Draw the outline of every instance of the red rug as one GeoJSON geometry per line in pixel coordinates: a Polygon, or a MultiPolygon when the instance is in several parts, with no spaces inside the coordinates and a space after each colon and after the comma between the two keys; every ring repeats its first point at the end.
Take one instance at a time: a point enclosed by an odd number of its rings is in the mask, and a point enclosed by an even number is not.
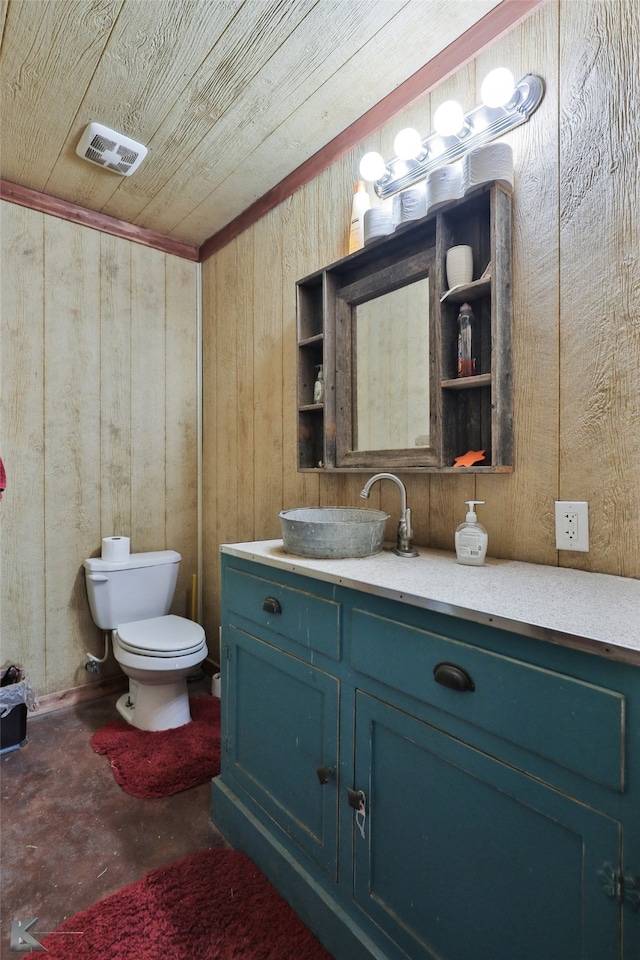
{"type": "Polygon", "coordinates": [[[96,732],[91,739],[91,746],[96,753],[107,756],[116,780],[126,793],[139,798],[157,798],[169,796],[208,781],[220,772],[220,699],[207,695],[189,698],[192,722],[170,730],[156,732],[139,730],[123,720],[111,721],[96,732]]]}
{"type": "Polygon", "coordinates": [[[66,921],[40,940],[53,960],[332,960],[329,954],[247,856],[237,851],[215,848],[190,855],[168,866],[152,871],[142,878],[66,921]]]}

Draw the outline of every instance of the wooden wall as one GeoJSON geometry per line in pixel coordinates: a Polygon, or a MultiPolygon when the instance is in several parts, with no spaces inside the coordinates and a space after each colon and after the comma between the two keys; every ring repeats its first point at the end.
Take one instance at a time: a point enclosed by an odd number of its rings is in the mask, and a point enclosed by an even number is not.
{"type": "MultiPolygon", "coordinates": [[[[129,535],[135,552],[173,547],[184,555],[173,612],[189,614],[192,573],[196,571],[197,550],[196,321],[196,264],[9,203],[2,203],[2,406],[0,451],[9,480],[0,508],[2,527],[1,665],[17,662],[26,668],[38,696],[85,685],[94,679],[84,669],[86,650],[102,657],[104,638],[89,614],[82,568],[83,559],[100,554],[102,536],[129,535]]],[[[112,655],[101,676],[121,675],[112,655]]]]}
{"type": "MultiPolygon", "coordinates": [[[[512,475],[405,476],[418,544],[452,550],[454,529],[464,515],[466,499],[486,500],[480,516],[489,533],[490,555],[640,578],[640,258],[639,239],[640,84],[636,54],[640,41],[640,7],[631,0],[552,0],[522,24],[297,193],[203,265],[204,370],[204,504],[205,626],[210,637],[218,622],[219,543],[279,537],[279,510],[305,504],[358,505],[363,475],[315,476],[296,472],[295,281],[346,254],[351,193],[360,156],[369,148],[391,156],[393,137],[402,125],[430,131],[433,112],[443,99],[457,98],[468,108],[478,102],[481,81],[493,66],[507,65],[517,77],[529,71],[543,76],[547,95],[531,121],[509,135],[515,154],[514,244],[514,315],[515,469],[512,475]],[[556,552],[553,501],[557,499],[589,500],[591,548],[589,553],[556,552]]],[[[377,484],[369,505],[380,505],[394,518],[388,533],[392,536],[399,505],[395,486],[377,484]]]]}
{"type": "MultiPolygon", "coordinates": [[[[526,21],[249,229],[203,265],[203,418],[204,616],[210,650],[216,653],[219,603],[219,544],[280,536],[279,510],[302,504],[358,504],[363,475],[315,476],[296,472],[295,281],[346,253],[351,193],[361,153],[375,147],[389,157],[396,129],[407,124],[430,130],[433,111],[442,100],[455,95],[468,107],[478,101],[480,81],[491,67],[504,63],[518,76],[529,71],[543,76],[547,95],[531,121],[509,136],[517,159],[514,216],[514,321],[515,471],[511,476],[405,476],[418,544],[450,549],[467,498],[487,501],[482,511],[492,555],[640,578],[640,269],[638,261],[640,84],[635,55],[640,43],[640,7],[631,0],[552,0],[526,21]],[[553,504],[559,498],[590,501],[591,551],[586,554],[555,551],[553,504]]],[[[85,650],[102,653],[102,637],[89,616],[81,567],[83,558],[98,554],[103,535],[129,534],[134,551],[172,547],[184,555],[174,612],[187,613],[197,556],[197,266],[187,261],[8,203],[2,203],[2,397],[0,449],[9,477],[0,511],[2,550],[1,664],[17,661],[26,667],[39,695],[86,685],[85,650]]],[[[369,504],[390,512],[389,536],[393,537],[399,502],[394,485],[376,485],[369,504]]],[[[120,673],[111,659],[102,676],[120,673]]]]}

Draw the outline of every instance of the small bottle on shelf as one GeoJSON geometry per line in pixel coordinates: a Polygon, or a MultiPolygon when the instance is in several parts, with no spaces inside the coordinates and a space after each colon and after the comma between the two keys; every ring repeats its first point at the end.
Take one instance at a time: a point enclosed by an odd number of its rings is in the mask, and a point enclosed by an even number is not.
{"type": "Polygon", "coordinates": [[[354,189],[350,226],[348,252],[352,253],[360,249],[364,246],[364,214],[370,207],[370,199],[367,191],[365,181],[358,181],[354,189]]]}
{"type": "Polygon", "coordinates": [[[475,362],[472,351],[472,323],[474,316],[471,308],[468,303],[463,303],[460,309],[458,317],[457,358],[457,378],[474,376],[475,372],[475,362]]]}
{"type": "Polygon", "coordinates": [[[324,389],[323,366],[322,364],[316,367],[316,379],[314,384],[313,399],[313,403],[322,403],[324,398],[324,389]]]}

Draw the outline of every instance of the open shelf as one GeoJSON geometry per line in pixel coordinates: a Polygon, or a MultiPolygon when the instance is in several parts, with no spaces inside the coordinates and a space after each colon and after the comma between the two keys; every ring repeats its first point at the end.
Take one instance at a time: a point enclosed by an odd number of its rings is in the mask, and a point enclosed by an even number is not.
{"type": "Polygon", "coordinates": [[[500,183],[490,183],[476,189],[462,199],[453,202],[317,272],[297,282],[299,470],[365,471],[385,466],[408,471],[475,472],[479,473],[506,472],[513,469],[511,338],[511,193],[500,183]],[[427,275],[431,294],[425,323],[429,324],[428,397],[430,432],[426,446],[420,432],[420,447],[398,450],[356,449],[356,320],[358,306],[401,289],[427,275]],[[473,249],[474,281],[447,290],[445,265],[447,249],[464,243],[473,249]],[[462,303],[469,303],[472,310],[472,347],[475,375],[457,377],[458,315],[462,303]],[[454,461],[470,450],[485,450],[485,461],[468,468],[454,468],[454,461]],[[320,363],[324,372],[324,402],[313,404],[313,386],[320,363]]]}
{"type": "Polygon", "coordinates": [[[491,384],[492,379],[492,375],[490,373],[445,380],[441,382],[441,389],[457,390],[470,389],[491,384]]]}

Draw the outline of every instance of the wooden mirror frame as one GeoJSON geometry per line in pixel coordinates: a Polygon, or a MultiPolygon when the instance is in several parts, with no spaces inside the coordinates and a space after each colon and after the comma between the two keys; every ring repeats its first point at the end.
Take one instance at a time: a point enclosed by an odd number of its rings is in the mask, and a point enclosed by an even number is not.
{"type": "Polygon", "coordinates": [[[437,312],[435,273],[435,247],[431,246],[410,256],[388,265],[369,275],[356,280],[336,290],[335,297],[335,349],[336,353],[335,374],[336,406],[336,467],[376,468],[381,467],[407,468],[437,466],[439,462],[440,439],[437,433],[440,420],[438,415],[439,397],[439,355],[436,318],[437,312]],[[429,335],[429,446],[416,448],[368,450],[355,449],[356,334],[355,329],[358,305],[399,289],[429,276],[429,315],[427,320],[429,335]]]}
{"type": "Polygon", "coordinates": [[[511,269],[512,198],[510,186],[496,181],[476,186],[459,199],[448,201],[421,219],[400,224],[391,236],[375,239],[365,247],[297,282],[297,355],[298,471],[364,471],[381,468],[420,472],[487,473],[513,471],[513,401],[511,343],[512,312],[511,269]],[[356,450],[354,442],[354,351],[353,324],[358,305],[429,274],[429,446],[407,450],[356,450]],[[463,377],[457,367],[457,316],[464,302],[471,304],[475,368],[473,375],[463,377]],[[473,281],[447,290],[446,254],[449,247],[462,244],[473,247],[473,281]],[[324,370],[324,393],[318,402],[314,396],[315,372],[321,363],[324,370]]]}

